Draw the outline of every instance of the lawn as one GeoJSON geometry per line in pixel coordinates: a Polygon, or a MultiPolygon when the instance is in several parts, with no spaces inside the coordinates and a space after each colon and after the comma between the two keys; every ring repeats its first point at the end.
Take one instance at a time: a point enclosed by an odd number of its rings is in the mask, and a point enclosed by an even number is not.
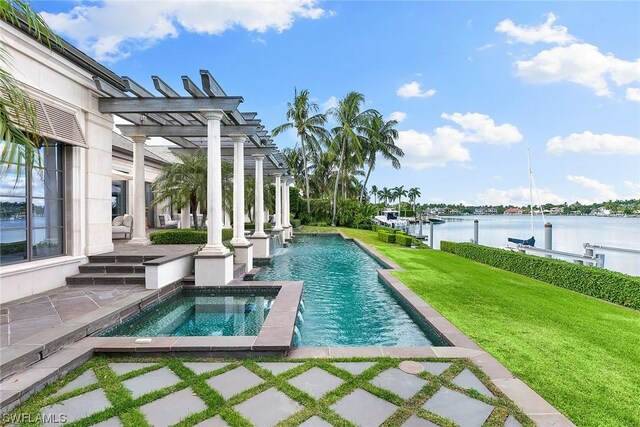
{"type": "Polygon", "coordinates": [[[393,273],[415,292],[579,426],[640,426],[640,312],[618,306],[512,273],[500,270],[440,251],[411,249],[378,241],[373,232],[350,229],[339,229],[347,234],[373,246],[407,271],[393,273]]]}

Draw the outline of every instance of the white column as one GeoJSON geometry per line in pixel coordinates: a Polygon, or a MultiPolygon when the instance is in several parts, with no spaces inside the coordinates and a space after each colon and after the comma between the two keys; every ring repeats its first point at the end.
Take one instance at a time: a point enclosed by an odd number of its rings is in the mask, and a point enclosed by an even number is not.
{"type": "Polygon", "coordinates": [[[232,135],[231,137],[234,143],[234,173],[233,196],[233,211],[234,219],[233,224],[234,236],[230,243],[235,246],[239,244],[244,245],[249,241],[245,238],[244,231],[245,204],[244,193],[244,143],[246,140],[246,135],[232,135]]]}
{"type": "Polygon", "coordinates": [[[285,216],[286,220],[286,226],[291,227],[290,216],[290,185],[292,184],[291,179],[289,176],[285,181],[285,193],[286,203],[285,201],[286,207],[286,212],[285,216]]]}
{"type": "Polygon", "coordinates": [[[224,114],[222,110],[203,110],[202,112],[206,118],[208,123],[207,142],[207,171],[208,175],[207,184],[207,217],[208,221],[207,234],[207,243],[200,253],[224,255],[230,251],[222,244],[222,185],[221,168],[222,164],[221,153],[221,137],[220,126],[221,120],[224,114]]]}
{"type": "Polygon", "coordinates": [[[255,161],[255,204],[254,202],[255,210],[254,218],[255,224],[255,230],[252,236],[259,237],[263,237],[267,235],[264,232],[264,198],[263,191],[264,187],[263,180],[263,160],[265,156],[261,154],[252,155],[255,161]]]}
{"type": "Polygon", "coordinates": [[[282,227],[285,228],[288,226],[288,222],[287,201],[287,192],[288,188],[286,182],[287,184],[287,177],[283,177],[281,183],[281,190],[282,194],[281,199],[281,203],[282,227]]]}
{"type": "Polygon", "coordinates": [[[133,146],[133,207],[132,211],[133,219],[132,237],[129,244],[136,245],[148,245],[150,242],[146,235],[145,222],[145,185],[144,162],[144,142],[148,139],[144,136],[132,136],[133,146]]]}
{"type": "Polygon", "coordinates": [[[280,181],[281,174],[278,173],[274,174],[275,178],[275,194],[276,198],[275,203],[275,224],[272,230],[275,231],[282,231],[282,214],[281,207],[282,209],[281,202],[281,179],[280,181]]]}
{"type": "Polygon", "coordinates": [[[190,205],[188,204],[182,208],[181,212],[180,223],[180,227],[183,229],[190,229],[191,227],[191,222],[190,224],[191,218],[190,205]]]}

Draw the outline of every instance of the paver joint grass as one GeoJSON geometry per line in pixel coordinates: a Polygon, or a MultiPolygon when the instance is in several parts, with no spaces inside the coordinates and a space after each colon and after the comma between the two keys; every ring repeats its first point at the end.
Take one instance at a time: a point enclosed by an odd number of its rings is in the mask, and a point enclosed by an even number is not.
{"type": "Polygon", "coordinates": [[[218,415],[231,426],[251,426],[250,422],[236,409],[238,405],[269,389],[276,389],[300,405],[302,409],[279,422],[280,427],[296,426],[315,415],[336,426],[353,426],[331,407],[358,388],[394,404],[398,409],[381,425],[386,426],[400,426],[411,416],[415,414],[443,426],[454,426],[452,422],[420,407],[442,387],[452,389],[496,407],[484,425],[491,427],[503,426],[508,416],[513,415],[525,426],[533,426],[532,421],[525,416],[516,405],[497,390],[480,369],[468,360],[437,360],[450,362],[451,366],[438,376],[426,371],[418,374],[425,382],[423,387],[407,400],[387,390],[373,385],[370,381],[382,373],[398,366],[402,359],[381,358],[345,359],[306,359],[296,360],[300,365],[276,375],[258,364],[263,361],[291,361],[275,359],[256,360],[250,359],[236,360],[224,360],[230,364],[216,370],[198,375],[185,366],[186,359],[169,357],[143,359],[109,358],[102,356],[93,359],[66,377],[48,386],[16,410],[13,414],[30,414],[35,421],[42,408],[99,389],[104,391],[111,404],[107,409],[68,424],[71,427],[83,427],[93,425],[117,416],[125,427],[149,426],[148,422],[139,408],[181,390],[190,389],[195,396],[207,405],[205,409],[188,416],[175,425],[181,427],[189,427],[218,415]],[[207,384],[208,379],[241,367],[245,368],[261,378],[262,382],[225,400],[220,393],[207,384]],[[123,381],[162,369],[168,369],[181,379],[178,383],[134,398],[129,390],[123,385],[123,381]],[[323,370],[343,381],[317,399],[292,385],[289,380],[315,368],[323,370]],[[488,387],[497,394],[495,398],[489,398],[457,386],[451,380],[465,369],[469,369],[488,387]],[[93,370],[99,382],[56,396],[56,391],[88,370],[93,370]],[[132,360],[153,363],[153,365],[119,376],[110,368],[109,363],[132,360]],[[372,362],[368,368],[356,375],[333,364],[333,362],[352,362],[372,362]]]}

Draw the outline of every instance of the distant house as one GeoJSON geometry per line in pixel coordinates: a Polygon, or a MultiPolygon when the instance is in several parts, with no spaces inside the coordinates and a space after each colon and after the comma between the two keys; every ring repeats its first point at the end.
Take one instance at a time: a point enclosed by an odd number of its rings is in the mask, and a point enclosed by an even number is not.
{"type": "Polygon", "coordinates": [[[552,215],[561,215],[564,211],[565,210],[561,207],[552,207],[551,209],[550,207],[549,214],[552,215]]]}
{"type": "Polygon", "coordinates": [[[485,209],[485,214],[488,215],[496,215],[498,213],[497,208],[493,207],[489,207],[485,209]]]}
{"type": "Polygon", "coordinates": [[[483,208],[475,208],[474,210],[474,214],[477,215],[485,215],[485,209],[483,208]]]}
{"type": "Polygon", "coordinates": [[[504,212],[505,215],[521,215],[523,214],[523,210],[521,208],[513,207],[509,207],[511,208],[507,208],[504,212]]]}

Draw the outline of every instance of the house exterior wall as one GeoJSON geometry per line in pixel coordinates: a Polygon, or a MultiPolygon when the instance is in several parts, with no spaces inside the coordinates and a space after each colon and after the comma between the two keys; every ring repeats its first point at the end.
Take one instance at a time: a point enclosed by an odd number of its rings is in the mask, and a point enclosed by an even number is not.
{"type": "Polygon", "coordinates": [[[113,124],[111,116],[98,113],[98,95],[91,74],[4,22],[0,20],[0,38],[11,57],[12,65],[11,72],[31,95],[74,114],[84,135],[88,149],[70,145],[65,148],[65,255],[41,260],[8,265],[0,267],[0,302],[6,302],[65,285],[65,277],[78,273],[78,266],[87,261],[87,256],[113,251],[111,231],[111,135],[113,124]]]}

